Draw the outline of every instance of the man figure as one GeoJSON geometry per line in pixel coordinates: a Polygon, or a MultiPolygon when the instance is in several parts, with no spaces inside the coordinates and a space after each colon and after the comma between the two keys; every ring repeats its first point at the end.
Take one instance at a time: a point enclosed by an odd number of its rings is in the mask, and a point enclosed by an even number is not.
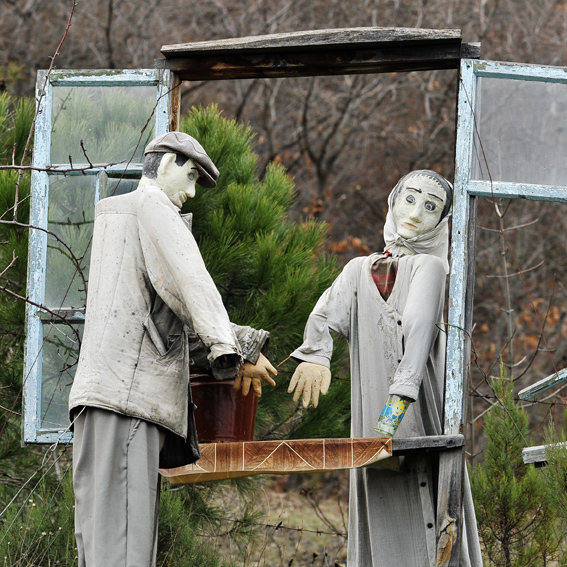
{"type": "Polygon", "coordinates": [[[146,148],[143,175],[136,192],[101,200],[96,206],[84,336],[77,370],[70,396],[70,411],[75,433],[73,463],[76,535],[80,567],[149,567],[155,563],[159,496],[159,467],[179,466],[195,461],[199,456],[190,399],[189,378],[190,357],[197,353],[218,380],[232,378],[239,372],[247,392],[252,381],[257,391],[260,378],[274,384],[268,373],[277,373],[261,352],[268,338],[268,332],[232,326],[215,285],[207,270],[190,230],[190,215],[180,215],[179,210],[186,199],[195,195],[195,183],[211,189],[220,174],[200,144],[188,134],[173,132],[155,138],[146,148]]]}

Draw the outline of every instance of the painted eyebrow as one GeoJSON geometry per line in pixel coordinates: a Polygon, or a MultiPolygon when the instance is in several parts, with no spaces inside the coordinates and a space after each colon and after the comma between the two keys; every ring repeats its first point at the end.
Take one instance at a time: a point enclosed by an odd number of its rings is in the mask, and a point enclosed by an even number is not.
{"type": "Polygon", "coordinates": [[[443,199],[442,199],[436,195],[434,194],[428,193],[428,195],[432,197],[437,199],[443,203],[444,203],[443,199]]]}

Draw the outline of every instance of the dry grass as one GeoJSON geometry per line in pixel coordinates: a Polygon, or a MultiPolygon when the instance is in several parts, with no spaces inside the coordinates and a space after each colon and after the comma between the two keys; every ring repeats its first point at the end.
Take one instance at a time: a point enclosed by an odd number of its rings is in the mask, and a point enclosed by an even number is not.
{"type": "MultiPolygon", "coordinates": [[[[258,477],[258,482],[263,484],[256,503],[261,513],[255,522],[265,525],[257,527],[256,536],[249,539],[247,545],[238,548],[226,537],[218,546],[229,565],[236,567],[343,567],[346,563],[346,537],[348,522],[348,471],[318,475],[299,475],[258,477]]],[[[230,494],[225,494],[225,498],[231,498],[230,494]]]]}

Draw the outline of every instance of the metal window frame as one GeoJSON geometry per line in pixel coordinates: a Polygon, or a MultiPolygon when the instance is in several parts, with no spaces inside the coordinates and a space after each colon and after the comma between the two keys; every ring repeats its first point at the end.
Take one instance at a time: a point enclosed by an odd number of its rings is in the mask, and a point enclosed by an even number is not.
{"type": "MultiPolygon", "coordinates": [[[[23,413],[23,442],[30,443],[72,442],[72,435],[69,429],[41,428],[41,403],[43,326],[46,322],[46,312],[41,309],[45,296],[45,283],[49,190],[49,177],[58,171],[70,167],[50,163],[51,142],[51,121],[53,106],[53,87],[66,86],[156,86],[156,100],[154,130],[156,136],[169,131],[172,115],[172,92],[174,85],[174,75],[170,70],[147,69],[123,70],[75,70],[39,71],[36,85],[37,117],[35,127],[33,165],[31,184],[30,224],[35,228],[30,228],[29,243],[27,291],[29,300],[26,306],[26,341],[24,358],[23,413]],[[50,168],[50,172],[37,170],[50,168]]],[[[101,180],[105,173],[122,174],[127,167],[120,165],[92,168],[85,174],[97,176],[95,192],[95,204],[99,197],[101,180]]],[[[69,322],[80,324],[84,319],[84,313],[77,311],[66,315],[69,322]]],[[[128,173],[141,176],[142,164],[128,164],[128,173]]],[[[80,171],[65,175],[84,175],[80,171]]],[[[90,164],[74,164],[75,167],[82,167],[90,164]]]]}
{"type": "Polygon", "coordinates": [[[567,187],[492,181],[471,180],[475,127],[475,112],[478,78],[487,77],[523,81],[549,82],[567,84],[567,68],[480,60],[463,59],[461,63],[457,115],[457,131],[456,148],[449,295],[444,434],[459,433],[463,423],[464,387],[469,370],[473,288],[474,284],[474,246],[476,227],[476,197],[520,198],[556,202],[567,202],[567,187]]]}

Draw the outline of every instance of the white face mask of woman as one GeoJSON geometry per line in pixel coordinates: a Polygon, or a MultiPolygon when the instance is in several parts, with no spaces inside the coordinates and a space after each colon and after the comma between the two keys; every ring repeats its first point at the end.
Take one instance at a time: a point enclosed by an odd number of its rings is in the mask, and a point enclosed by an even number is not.
{"type": "Polygon", "coordinates": [[[425,176],[417,175],[406,180],[396,195],[392,209],[392,213],[395,223],[397,232],[403,239],[410,239],[433,230],[440,221],[447,197],[445,190],[433,180],[425,176]]]}

